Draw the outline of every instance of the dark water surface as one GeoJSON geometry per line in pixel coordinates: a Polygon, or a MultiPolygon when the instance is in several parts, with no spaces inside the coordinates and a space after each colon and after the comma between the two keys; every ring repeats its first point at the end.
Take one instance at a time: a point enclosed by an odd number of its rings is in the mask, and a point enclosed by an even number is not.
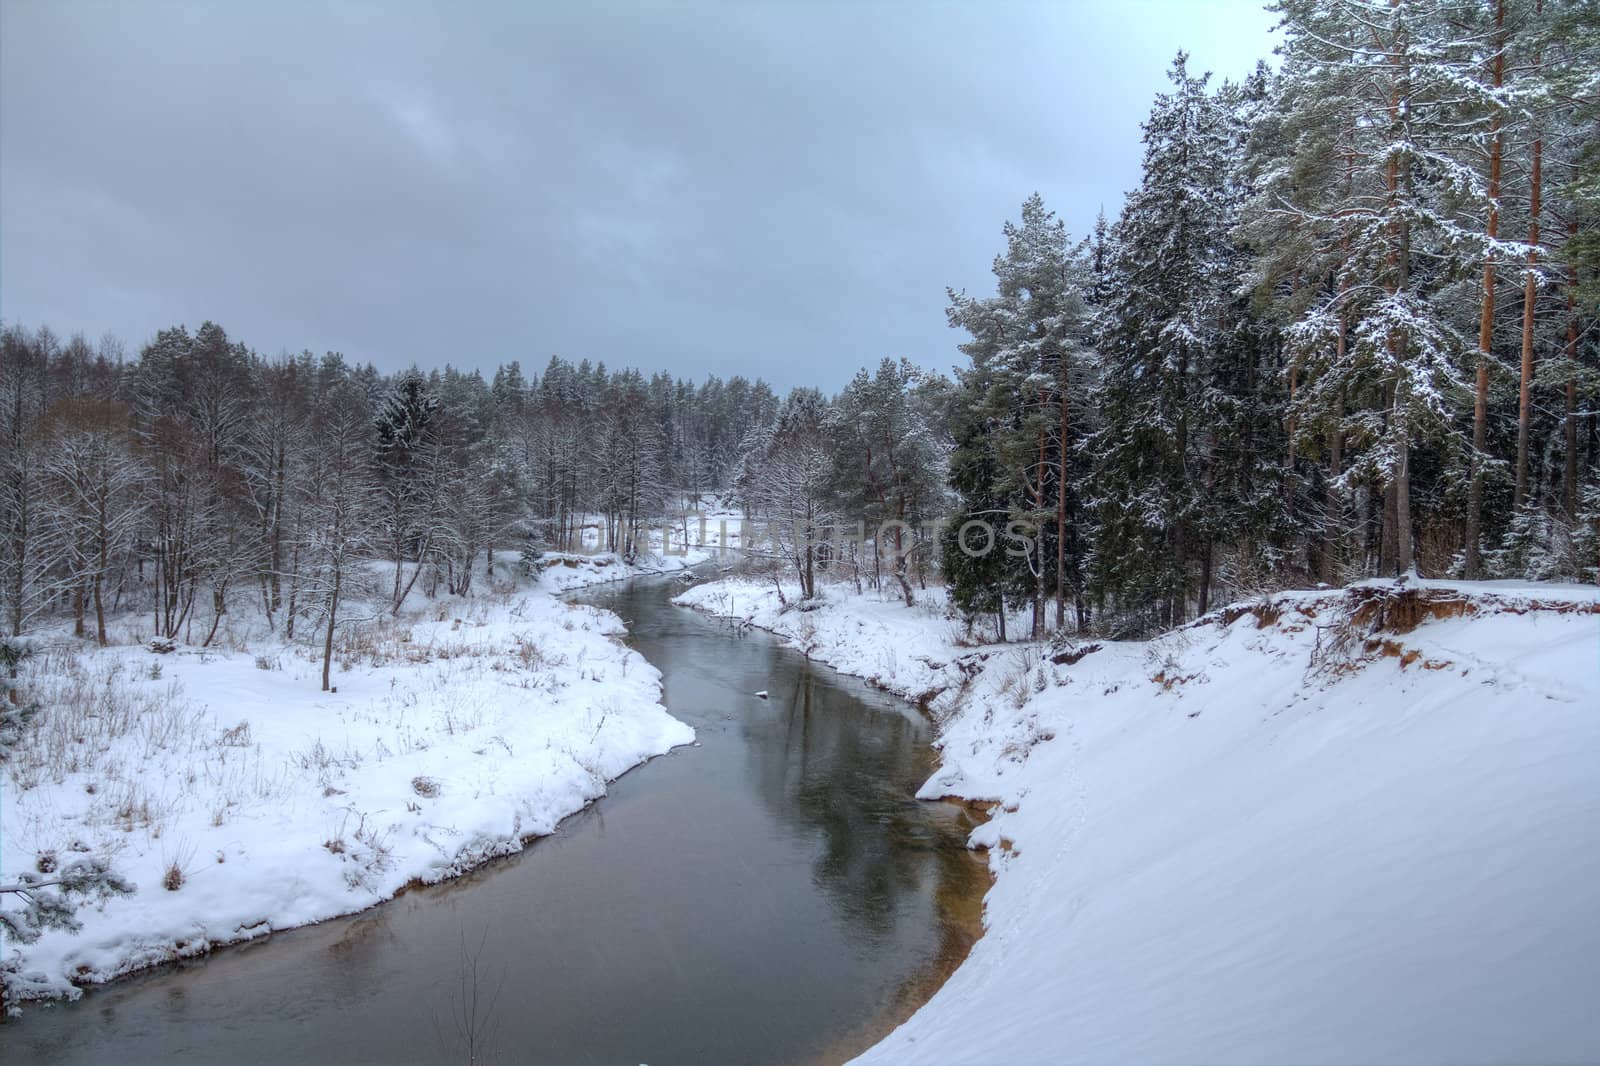
{"type": "Polygon", "coordinates": [[[963,848],[970,822],[960,809],[910,798],[931,767],[930,728],[908,705],[806,661],[758,631],[743,635],[668,602],[674,585],[657,579],[590,592],[583,598],[618,612],[628,623],[634,646],[663,672],[668,709],[696,729],[700,743],[652,761],[612,784],[609,795],[521,853],[444,885],[410,891],[378,908],[90,991],[79,1004],[35,1008],[0,1029],[0,1060],[6,1064],[171,1062],[242,1063],[467,1062],[468,1050],[453,1021],[474,987],[464,957],[476,957],[481,1062],[674,1066],[838,1061],[862,1050],[926,994],[965,953],[988,879],[981,862],[963,848]]]}

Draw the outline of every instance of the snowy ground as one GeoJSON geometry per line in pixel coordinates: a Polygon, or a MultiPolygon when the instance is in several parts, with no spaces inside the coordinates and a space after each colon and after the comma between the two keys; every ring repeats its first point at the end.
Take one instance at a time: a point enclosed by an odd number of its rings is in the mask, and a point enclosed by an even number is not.
{"type": "Polygon", "coordinates": [[[697,567],[721,556],[723,548],[737,550],[744,532],[739,514],[712,497],[696,512],[683,512],[678,516],[653,523],[647,535],[648,550],[629,563],[616,553],[603,551],[598,518],[582,528],[584,550],[580,552],[547,552],[542,558],[541,586],[553,592],[565,591],[640,576],[673,573],[697,567]]]}
{"type": "MultiPolygon", "coordinates": [[[[141,643],[101,650],[59,639],[28,664],[26,680],[44,706],[19,755],[1,771],[0,869],[12,872],[66,861],[81,849],[109,856],[118,872],[138,884],[137,893],[82,912],[81,934],[50,933],[33,945],[8,945],[51,994],[224,944],[370,907],[412,881],[439,881],[543,833],[605,791],[606,783],[642,761],[694,737],[659,705],[659,673],[620,642],[622,623],[612,614],[562,602],[551,592],[629,568],[615,561],[571,568],[565,579],[464,600],[426,600],[415,593],[402,617],[351,626],[341,638],[331,693],[320,692],[320,663],[307,647],[230,635],[232,650],[185,647],[158,656],[141,643]]],[[[116,627],[131,641],[139,621],[116,627]]]]}
{"type": "Polygon", "coordinates": [[[973,834],[999,874],[986,906],[986,933],[967,961],[920,1012],[858,1063],[1600,1061],[1600,922],[1593,907],[1600,870],[1600,620],[1594,588],[1425,582],[1429,594],[1462,602],[1412,628],[1351,621],[1349,592],[1301,593],[1222,613],[1150,642],[1108,644],[1067,664],[1039,645],[964,648],[937,592],[924,593],[917,609],[831,587],[819,609],[782,611],[771,587],[733,579],[690,589],[681,602],[769,627],[817,658],[928,702],[941,722],[943,765],[921,792],[993,801],[995,817],[973,834]]]}

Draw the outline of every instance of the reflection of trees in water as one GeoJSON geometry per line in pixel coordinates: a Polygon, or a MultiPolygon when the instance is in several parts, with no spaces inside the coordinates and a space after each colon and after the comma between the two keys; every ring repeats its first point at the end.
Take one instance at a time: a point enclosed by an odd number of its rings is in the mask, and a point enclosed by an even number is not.
{"type": "Polygon", "coordinates": [[[326,944],[327,956],[332,964],[316,967],[314,973],[322,994],[333,996],[348,1003],[375,999],[384,985],[387,960],[401,943],[388,923],[395,905],[392,901],[353,918],[341,920],[335,927],[339,933],[337,938],[326,944]]]}
{"type": "Polygon", "coordinates": [[[923,731],[916,722],[899,715],[872,712],[848,694],[805,668],[794,672],[788,688],[772,687],[776,715],[754,714],[746,725],[760,793],[780,821],[818,833],[823,850],[812,872],[821,886],[836,900],[841,914],[871,937],[890,935],[904,906],[916,900],[927,878],[941,876],[940,856],[954,828],[938,825],[912,796],[919,785],[923,731]]]}
{"type": "Polygon", "coordinates": [[[379,907],[348,920],[339,938],[328,946],[328,952],[345,970],[358,972],[366,970],[374,964],[380,948],[393,946],[397,941],[388,924],[391,911],[389,907],[379,907]]]}

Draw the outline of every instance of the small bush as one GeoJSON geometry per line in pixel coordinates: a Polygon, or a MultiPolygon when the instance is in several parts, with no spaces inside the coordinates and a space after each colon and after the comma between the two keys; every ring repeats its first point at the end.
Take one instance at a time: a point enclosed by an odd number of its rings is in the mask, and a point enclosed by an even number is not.
{"type": "Polygon", "coordinates": [[[436,798],[442,791],[440,783],[436,780],[425,776],[418,776],[413,778],[411,784],[414,792],[424,798],[436,798]]]}
{"type": "Polygon", "coordinates": [[[184,872],[176,862],[170,862],[167,866],[161,881],[163,887],[169,891],[178,891],[185,882],[184,872]]]}
{"type": "Polygon", "coordinates": [[[221,735],[219,743],[224,746],[239,747],[249,747],[252,743],[251,727],[246,719],[235,726],[224,731],[221,735]]]}

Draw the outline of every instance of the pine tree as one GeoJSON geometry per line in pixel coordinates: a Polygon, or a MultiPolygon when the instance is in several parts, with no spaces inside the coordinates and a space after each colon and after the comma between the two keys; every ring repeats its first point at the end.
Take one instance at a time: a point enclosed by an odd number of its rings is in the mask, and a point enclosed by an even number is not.
{"type": "Polygon", "coordinates": [[[1438,294],[1465,265],[1484,261],[1484,233],[1457,221],[1460,212],[1483,207],[1484,191],[1474,170],[1459,160],[1465,40],[1450,25],[1448,5],[1425,0],[1396,0],[1384,7],[1305,0],[1283,0],[1285,43],[1284,79],[1294,140],[1269,209],[1312,250],[1309,297],[1287,331],[1290,354],[1306,385],[1295,394],[1294,415],[1302,425],[1326,425],[1355,456],[1341,476],[1345,482],[1371,485],[1383,493],[1377,569],[1405,571],[1415,567],[1413,464],[1420,446],[1466,453],[1453,417],[1470,390],[1459,367],[1468,346],[1438,294]]]}
{"type": "Polygon", "coordinates": [[[966,471],[986,470],[996,479],[990,485],[955,485],[968,507],[954,522],[957,530],[971,518],[998,519],[996,527],[1032,531],[1014,542],[1023,550],[1002,556],[1007,596],[1032,605],[1032,632],[1036,639],[1044,635],[1047,596],[1057,596],[1057,624],[1063,622],[1066,591],[1079,583],[1078,526],[1067,521],[1079,515],[1077,483],[1070,478],[1071,455],[1081,429],[1072,414],[1074,404],[1083,406],[1086,368],[1093,364],[1087,350],[1087,309],[1083,269],[1071,253],[1065,227],[1035,194],[1023,203],[1020,223],[1005,224],[1006,251],[994,260],[997,294],[984,300],[950,292],[949,322],[972,338],[960,347],[972,362],[972,370],[961,373],[958,387],[971,411],[966,425],[955,427],[957,452],[975,448],[993,455],[960,457],[966,471]],[[975,438],[977,431],[993,435],[987,442],[975,438]]]}
{"type": "Polygon", "coordinates": [[[413,370],[399,377],[376,414],[375,471],[380,498],[378,522],[389,560],[393,563],[392,610],[397,613],[421,572],[437,535],[438,507],[443,501],[440,496],[437,427],[433,424],[441,402],[427,387],[420,373],[413,370]],[[409,579],[405,575],[408,561],[412,565],[409,579]]]}
{"type": "Polygon", "coordinates": [[[1094,487],[1099,523],[1093,580],[1097,597],[1170,626],[1185,618],[1195,556],[1209,557],[1205,516],[1212,463],[1205,437],[1223,345],[1231,216],[1230,188],[1233,145],[1228,113],[1208,88],[1209,75],[1191,76],[1181,52],[1169,73],[1174,89],[1158,97],[1145,127],[1142,184],[1130,194],[1117,226],[1118,252],[1111,295],[1100,313],[1106,358],[1099,394],[1103,425],[1088,446],[1097,459],[1094,487]]]}
{"type": "Polygon", "coordinates": [[[888,550],[890,569],[908,607],[915,602],[909,578],[914,553],[932,546],[920,542],[920,530],[939,503],[946,475],[945,458],[933,423],[934,413],[919,392],[926,376],[908,361],[883,360],[872,377],[863,368],[836,400],[826,426],[831,442],[832,479],[839,510],[859,517],[873,535],[875,559],[881,551],[888,550]]]}

